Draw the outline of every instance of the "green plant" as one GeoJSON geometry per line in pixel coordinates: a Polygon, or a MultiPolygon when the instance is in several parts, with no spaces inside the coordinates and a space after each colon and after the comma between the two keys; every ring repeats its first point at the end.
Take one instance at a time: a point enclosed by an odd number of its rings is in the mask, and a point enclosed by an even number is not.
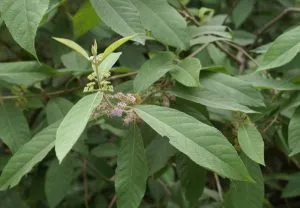
{"type": "Polygon", "coordinates": [[[273,207],[299,207],[300,186],[299,163],[300,141],[299,76],[300,27],[298,23],[300,10],[298,1],[288,0],[265,1],[247,0],[232,1],[202,0],[73,0],[25,0],[21,1],[1,0],[0,5],[0,165],[0,207],[115,207],[126,208],[149,207],[171,207],[190,208],[203,207],[250,208],[273,207]]]}

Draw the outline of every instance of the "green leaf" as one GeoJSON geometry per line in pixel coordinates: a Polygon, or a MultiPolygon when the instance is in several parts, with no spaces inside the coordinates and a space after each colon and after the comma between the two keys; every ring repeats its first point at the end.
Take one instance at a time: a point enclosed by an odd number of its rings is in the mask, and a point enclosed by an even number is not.
{"type": "Polygon", "coordinates": [[[288,141],[289,147],[291,151],[289,155],[289,156],[293,156],[299,153],[300,151],[300,142],[299,138],[300,134],[300,127],[299,129],[300,121],[300,108],[298,107],[295,112],[290,121],[288,128],[288,141]]]}
{"type": "Polygon", "coordinates": [[[34,61],[26,61],[24,62],[0,63],[0,80],[2,80],[9,83],[28,86],[40,81],[41,81],[55,74],[55,71],[48,66],[34,61]]]}
{"type": "Polygon", "coordinates": [[[228,192],[225,197],[224,203],[226,208],[261,208],[263,207],[264,197],[264,179],[261,171],[259,165],[255,163],[244,155],[242,153],[241,157],[255,183],[244,182],[236,181],[232,181],[228,192]]]}
{"type": "Polygon", "coordinates": [[[14,154],[5,167],[0,178],[0,190],[5,190],[12,187],[16,186],[20,181],[22,177],[26,174],[38,163],[43,159],[54,146],[55,137],[56,131],[58,127],[60,122],[57,122],[44,129],[36,135],[27,143],[23,146],[14,154]]]}
{"type": "Polygon", "coordinates": [[[24,117],[23,113],[20,108],[16,107],[15,103],[6,101],[1,103],[0,104],[0,137],[4,143],[8,146],[13,153],[14,153],[29,140],[31,135],[29,127],[25,117],[24,117]]]}
{"type": "Polygon", "coordinates": [[[119,150],[118,146],[116,144],[112,143],[107,143],[105,144],[101,144],[93,149],[91,152],[94,156],[102,158],[103,157],[112,157],[116,156],[119,150]]]}
{"type": "Polygon", "coordinates": [[[232,18],[236,28],[240,27],[240,26],[250,15],[253,10],[256,0],[242,0],[238,2],[238,3],[232,12],[232,18]]]}
{"type": "Polygon", "coordinates": [[[187,58],[177,65],[176,66],[174,70],[170,71],[172,77],[182,84],[189,87],[198,87],[200,86],[199,75],[200,77],[201,64],[199,60],[195,58],[187,58]]]}
{"type": "Polygon", "coordinates": [[[288,181],[288,183],[283,190],[282,195],[282,197],[287,198],[295,197],[300,196],[300,173],[295,173],[297,174],[293,174],[288,181]]]}
{"type": "Polygon", "coordinates": [[[230,29],[226,26],[222,26],[208,25],[204,25],[199,27],[193,26],[189,27],[189,32],[191,37],[194,38],[201,36],[213,35],[229,39],[233,38],[232,37],[232,35],[228,32],[226,31],[230,29]]]}
{"type": "Polygon", "coordinates": [[[47,10],[49,2],[49,0],[20,0],[22,1],[0,0],[0,12],[3,19],[14,40],[23,48],[29,52],[37,58],[35,47],[35,38],[38,27],[41,21],[43,16],[47,10]]]}
{"type": "Polygon", "coordinates": [[[81,55],[88,60],[89,60],[89,56],[87,52],[79,45],[73,41],[68,39],[60,38],[53,37],[53,39],[67,46],[75,51],[81,55]]]}
{"type": "Polygon", "coordinates": [[[79,37],[83,35],[89,31],[91,29],[96,26],[97,26],[100,21],[100,20],[89,1],[85,1],[81,6],[72,19],[73,23],[73,28],[75,37],[79,37]]]}
{"type": "Polygon", "coordinates": [[[143,140],[139,128],[136,126],[132,126],[127,136],[128,137],[123,138],[120,150],[118,156],[115,185],[117,200],[117,204],[119,208],[138,208],[144,195],[146,188],[146,183],[148,175],[147,172],[147,165],[145,157],[145,153],[143,144],[143,140]]]}
{"type": "Polygon", "coordinates": [[[173,88],[171,92],[176,96],[181,98],[187,100],[207,106],[213,108],[229,110],[234,111],[240,111],[246,113],[254,113],[256,112],[252,110],[245,106],[238,103],[234,100],[232,100],[225,96],[206,89],[200,88],[187,88],[180,86],[175,86],[177,87],[173,88]]]}
{"type": "Polygon", "coordinates": [[[165,44],[173,46],[178,48],[182,50],[186,49],[189,45],[189,37],[188,32],[187,25],[183,17],[172,7],[168,4],[166,0],[131,0],[137,8],[140,13],[140,16],[144,26],[149,30],[150,30],[155,38],[165,44]]]}
{"type": "Polygon", "coordinates": [[[199,166],[191,160],[186,156],[182,154],[181,154],[177,159],[176,167],[179,177],[182,188],[187,200],[190,202],[191,208],[195,202],[196,203],[202,194],[205,186],[206,176],[206,170],[199,166]]]}
{"type": "Polygon", "coordinates": [[[112,68],[118,60],[122,53],[120,52],[116,53],[112,53],[107,56],[100,65],[99,68],[100,71],[108,71],[112,69],[112,68]]]}
{"type": "Polygon", "coordinates": [[[300,85],[297,85],[292,83],[287,80],[281,79],[270,79],[264,78],[258,74],[247,74],[249,75],[238,76],[238,78],[243,80],[247,82],[257,88],[270,89],[275,89],[281,91],[300,90],[300,85]]]}
{"type": "Polygon", "coordinates": [[[286,32],[277,38],[268,49],[263,58],[259,68],[258,67],[258,71],[261,71],[279,67],[284,65],[288,63],[299,53],[300,49],[300,26],[299,26],[292,29],[287,32],[286,32]]]}
{"type": "Polygon", "coordinates": [[[53,208],[57,206],[64,198],[67,194],[70,188],[74,175],[73,164],[75,163],[69,158],[68,158],[61,164],[59,164],[57,160],[53,161],[47,171],[45,181],[45,192],[48,203],[50,208],[53,208]]]}
{"type": "Polygon", "coordinates": [[[102,59],[105,60],[106,58],[107,57],[117,49],[124,44],[135,37],[137,35],[133,35],[131,36],[125,37],[118,40],[109,45],[105,50],[103,54],[102,59]]]}
{"type": "Polygon", "coordinates": [[[46,115],[48,124],[50,124],[60,120],[64,118],[64,117],[72,107],[73,105],[73,103],[66,99],[65,98],[57,97],[58,98],[53,98],[47,103],[46,110],[46,115]]]}
{"type": "Polygon", "coordinates": [[[206,74],[201,76],[200,83],[207,89],[230,99],[231,99],[237,103],[240,104],[248,106],[260,107],[264,107],[265,106],[263,98],[259,91],[257,90],[246,82],[235,77],[230,76],[222,73],[208,73],[206,74]]]}
{"type": "Polygon", "coordinates": [[[174,109],[163,107],[148,105],[136,106],[135,111],[141,119],[142,119],[158,133],[162,136],[169,137],[171,145],[172,145],[187,156],[192,160],[199,165],[214,171],[225,177],[237,180],[251,180],[246,169],[232,145],[229,142],[218,130],[201,122],[190,116],[174,109]]]}
{"type": "Polygon", "coordinates": [[[174,156],[177,151],[176,150],[173,146],[171,146],[169,142],[159,136],[155,139],[147,146],[146,151],[146,156],[148,164],[149,174],[150,175],[152,175],[166,166],[171,157],[174,156]]]}
{"type": "Polygon", "coordinates": [[[262,137],[260,133],[255,127],[252,123],[247,124],[242,122],[239,126],[238,133],[238,140],[240,145],[242,149],[249,158],[258,163],[264,165],[264,142],[262,137]]]}
{"type": "Polygon", "coordinates": [[[115,0],[91,0],[91,3],[94,8],[96,12],[103,22],[114,30],[114,31],[123,36],[128,36],[138,34],[140,34],[132,39],[143,44],[145,43],[145,32],[144,28],[140,19],[139,12],[136,7],[137,6],[130,1],[132,0],[121,0],[123,1],[115,0]]]}
{"type": "Polygon", "coordinates": [[[75,104],[65,117],[61,123],[57,131],[55,145],[55,150],[57,157],[61,163],[64,158],[72,148],[84,130],[96,106],[100,104],[102,100],[103,94],[104,93],[99,92],[91,94],[84,97],[75,104]]]}
{"type": "Polygon", "coordinates": [[[169,71],[173,69],[174,69],[174,65],[172,63],[173,58],[174,58],[173,54],[169,53],[160,53],[155,56],[151,59],[146,62],[141,68],[135,78],[133,84],[134,84],[134,88],[136,92],[140,92],[147,89],[148,88],[162,77],[169,71]]]}

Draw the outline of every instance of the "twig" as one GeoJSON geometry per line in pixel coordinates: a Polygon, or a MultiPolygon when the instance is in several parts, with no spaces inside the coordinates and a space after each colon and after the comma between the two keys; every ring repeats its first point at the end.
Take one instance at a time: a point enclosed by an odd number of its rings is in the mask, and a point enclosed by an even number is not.
{"type": "Polygon", "coordinates": [[[109,77],[107,80],[113,80],[126,77],[130,76],[135,75],[138,73],[136,72],[129,72],[131,73],[121,74],[109,77]]]}
{"type": "Polygon", "coordinates": [[[206,48],[209,44],[210,43],[207,43],[203,45],[196,50],[188,56],[186,57],[189,58],[194,57],[206,48]]]}
{"type": "Polygon", "coordinates": [[[216,183],[219,195],[221,201],[223,201],[223,192],[222,187],[218,176],[215,172],[214,175],[214,176],[216,183]]]}
{"type": "Polygon", "coordinates": [[[112,208],[116,202],[117,198],[115,194],[111,201],[108,207],[108,208],[112,208]]]}
{"type": "Polygon", "coordinates": [[[277,121],[278,117],[278,115],[276,115],[269,124],[270,125],[268,125],[264,128],[263,133],[264,133],[277,121]]]}
{"type": "Polygon", "coordinates": [[[240,46],[235,44],[228,41],[220,41],[222,42],[229,45],[238,50],[244,53],[244,55],[248,57],[255,65],[259,66],[259,64],[247,51],[240,46]]]}
{"type": "Polygon", "coordinates": [[[171,192],[165,183],[160,179],[157,180],[159,184],[161,184],[165,191],[168,196],[171,196],[173,194],[171,192]]]}
{"type": "Polygon", "coordinates": [[[192,16],[184,7],[183,10],[179,10],[179,13],[183,15],[185,17],[193,22],[196,26],[200,26],[200,23],[193,17],[195,16],[192,16]]]}
{"type": "MultiPolygon", "coordinates": [[[[39,97],[45,97],[43,96],[51,97],[59,95],[64,94],[75,91],[82,89],[81,85],[80,87],[75,87],[73,88],[60,90],[52,92],[47,92],[49,93],[45,92],[40,94],[30,95],[24,96],[28,98],[39,97]]],[[[18,96],[0,96],[0,101],[3,100],[10,100],[17,99],[20,97],[18,96]]]]}
{"type": "Polygon", "coordinates": [[[84,186],[84,198],[85,208],[88,208],[89,206],[89,200],[88,185],[87,170],[87,161],[88,160],[84,159],[83,164],[83,170],[84,186]]]}
{"type": "Polygon", "coordinates": [[[242,64],[240,60],[236,58],[236,56],[232,54],[231,53],[231,52],[227,50],[227,49],[222,46],[223,45],[219,43],[221,42],[216,41],[215,44],[219,49],[229,56],[229,57],[240,65],[242,64]]]}
{"type": "Polygon", "coordinates": [[[291,8],[287,8],[281,12],[281,13],[266,24],[260,29],[256,32],[257,36],[256,40],[257,39],[260,37],[261,33],[262,34],[275,24],[283,17],[287,14],[291,12],[300,12],[300,8],[294,7],[289,7],[291,8]]]}

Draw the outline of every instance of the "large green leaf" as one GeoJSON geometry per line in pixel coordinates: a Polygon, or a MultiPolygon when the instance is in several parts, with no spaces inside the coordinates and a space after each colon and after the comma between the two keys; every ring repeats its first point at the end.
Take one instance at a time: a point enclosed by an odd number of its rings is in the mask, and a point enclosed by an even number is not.
{"type": "Polygon", "coordinates": [[[291,150],[290,155],[291,156],[298,154],[300,151],[300,139],[299,141],[300,133],[300,108],[298,107],[295,112],[290,121],[288,128],[288,142],[290,150],[291,150]]]}
{"type": "Polygon", "coordinates": [[[226,208],[261,208],[263,207],[264,197],[264,179],[261,171],[259,165],[255,163],[244,155],[242,153],[241,157],[255,183],[244,182],[238,181],[232,181],[231,184],[230,188],[228,192],[225,197],[224,203],[226,208]]]}
{"type": "Polygon", "coordinates": [[[255,1],[256,0],[242,0],[238,2],[238,3],[232,12],[232,18],[234,23],[236,27],[238,27],[248,18],[252,11],[254,7],[255,1]]]}
{"type": "Polygon", "coordinates": [[[29,206],[24,202],[25,200],[21,198],[20,194],[16,191],[18,190],[7,190],[9,191],[1,192],[0,193],[0,201],[1,207],[6,208],[29,208],[29,206]]]}
{"type": "Polygon", "coordinates": [[[85,1],[81,6],[72,19],[73,24],[73,28],[75,37],[79,37],[86,33],[91,29],[99,24],[100,20],[96,13],[95,12],[90,2],[91,1],[85,1]]]}
{"type": "Polygon", "coordinates": [[[240,145],[242,149],[249,158],[258,163],[264,165],[264,142],[262,137],[260,133],[255,127],[253,124],[249,123],[250,124],[242,123],[239,125],[238,134],[238,140],[240,145]]]}
{"type": "Polygon", "coordinates": [[[160,53],[162,54],[158,54],[144,64],[138,72],[138,73],[133,82],[135,91],[139,92],[145,90],[151,86],[151,85],[157,81],[169,71],[175,67],[172,64],[173,54],[169,53],[160,53]]]}
{"type": "Polygon", "coordinates": [[[104,93],[99,92],[91,94],[84,97],[75,104],[65,117],[61,123],[57,131],[56,139],[55,144],[55,148],[56,154],[60,162],[61,162],[68,153],[72,148],[84,130],[96,106],[100,104],[102,100],[103,94],[104,93]]]}
{"type": "Polygon", "coordinates": [[[246,169],[232,145],[229,142],[218,130],[201,122],[190,116],[174,109],[163,107],[148,105],[143,105],[135,107],[135,112],[148,124],[161,135],[169,138],[172,145],[199,165],[212,170],[226,177],[238,180],[252,180],[248,174],[246,169]]]}
{"type": "Polygon", "coordinates": [[[44,129],[36,135],[27,143],[23,146],[14,154],[5,167],[0,178],[0,190],[5,190],[9,188],[17,185],[23,176],[29,172],[33,167],[43,159],[54,146],[56,131],[58,127],[60,122],[57,122],[44,129]]]}
{"type": "Polygon", "coordinates": [[[283,190],[282,195],[285,198],[295,197],[300,196],[300,173],[295,173],[297,174],[294,174],[289,178],[288,183],[283,190]]]}
{"type": "Polygon", "coordinates": [[[206,74],[201,76],[201,77],[200,81],[203,86],[209,90],[228,98],[236,102],[237,103],[248,106],[260,107],[265,106],[262,95],[261,95],[259,91],[257,90],[252,86],[246,82],[235,77],[230,76],[222,73],[208,73],[206,74]]]}
{"type": "Polygon", "coordinates": [[[47,171],[45,181],[45,192],[48,203],[50,207],[51,208],[53,208],[57,206],[63,199],[67,194],[71,185],[72,179],[73,181],[74,172],[73,167],[75,162],[71,160],[73,159],[67,158],[68,159],[64,160],[62,164],[59,164],[57,160],[53,161],[47,171]]]}
{"type": "Polygon", "coordinates": [[[191,160],[186,156],[182,154],[182,155],[178,156],[177,159],[177,164],[176,168],[179,176],[181,186],[182,186],[185,195],[191,206],[198,201],[203,192],[205,185],[206,174],[206,170],[199,166],[194,162],[191,160]]]}
{"type": "Polygon", "coordinates": [[[43,16],[48,8],[49,0],[19,0],[15,1],[7,0],[0,0],[0,8],[1,16],[5,22],[7,27],[15,41],[23,48],[29,52],[37,58],[35,47],[34,45],[36,33],[40,22],[41,22],[43,16]]]}
{"type": "Polygon", "coordinates": [[[150,30],[155,38],[165,44],[173,46],[183,50],[189,46],[189,36],[187,26],[185,21],[183,17],[172,7],[168,4],[166,0],[131,0],[136,7],[137,7],[141,17],[144,26],[149,30],[150,30]]]}
{"type": "Polygon", "coordinates": [[[173,78],[174,78],[179,82],[184,85],[190,87],[198,87],[200,86],[199,75],[200,77],[201,64],[199,60],[200,59],[192,58],[187,58],[177,65],[176,65],[175,69],[170,72],[173,78]]]}
{"type": "Polygon", "coordinates": [[[181,98],[187,100],[204,105],[209,107],[228,110],[245,112],[246,113],[254,113],[256,112],[252,110],[245,106],[238,103],[233,100],[232,100],[227,97],[209,90],[201,88],[185,88],[181,86],[175,86],[177,87],[173,88],[171,92],[176,96],[181,98]]]}
{"type": "Polygon", "coordinates": [[[29,140],[30,136],[30,132],[28,124],[20,108],[16,107],[15,103],[11,102],[0,102],[0,137],[4,143],[8,146],[13,153],[14,153],[24,144],[29,140]]]}
{"type": "Polygon", "coordinates": [[[300,85],[294,84],[287,80],[279,79],[280,80],[270,79],[264,78],[258,74],[251,74],[247,75],[239,76],[238,78],[243,80],[254,86],[254,87],[266,89],[274,89],[282,91],[299,90],[300,90],[300,85]]]}
{"type": "Polygon", "coordinates": [[[156,138],[147,146],[146,151],[146,156],[148,164],[149,174],[150,175],[152,175],[166,166],[171,157],[174,156],[177,151],[176,150],[173,146],[171,146],[169,142],[159,136],[159,137],[156,138]]]}
{"type": "Polygon", "coordinates": [[[148,175],[145,154],[142,137],[140,131],[137,126],[132,126],[127,136],[128,137],[123,138],[120,150],[118,155],[118,159],[115,184],[117,199],[117,204],[119,208],[138,208],[144,195],[146,188],[146,183],[148,175]]]}
{"type": "Polygon", "coordinates": [[[64,117],[72,107],[73,105],[73,103],[66,99],[59,97],[55,97],[57,98],[53,98],[47,103],[46,110],[46,115],[48,124],[54,123],[55,122],[64,118],[64,117]]]}
{"type": "Polygon", "coordinates": [[[275,68],[282,66],[288,63],[299,53],[300,49],[300,26],[297,27],[293,29],[292,29],[278,37],[272,44],[268,49],[264,56],[260,66],[257,71],[260,71],[275,68]]]}
{"type": "Polygon", "coordinates": [[[51,68],[46,65],[38,63],[38,62],[31,61],[27,61],[25,62],[20,62],[4,63],[0,63],[0,80],[2,80],[6,82],[21,85],[26,85],[28,86],[40,81],[41,81],[49,77],[55,73],[51,68]]]}
{"type": "Polygon", "coordinates": [[[144,44],[145,40],[145,31],[140,18],[139,13],[136,7],[137,6],[130,1],[132,0],[121,0],[123,1],[115,0],[91,0],[91,3],[94,8],[96,12],[103,22],[113,29],[114,31],[123,36],[128,36],[138,34],[140,34],[132,39],[144,44]]]}

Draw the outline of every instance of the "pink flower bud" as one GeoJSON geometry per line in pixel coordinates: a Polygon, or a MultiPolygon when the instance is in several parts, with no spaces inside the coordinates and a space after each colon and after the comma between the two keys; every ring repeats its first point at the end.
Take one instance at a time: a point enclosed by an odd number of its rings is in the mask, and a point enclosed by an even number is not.
{"type": "Polygon", "coordinates": [[[111,110],[110,114],[111,116],[122,117],[123,111],[123,110],[117,107],[115,107],[115,108],[111,110]]]}

